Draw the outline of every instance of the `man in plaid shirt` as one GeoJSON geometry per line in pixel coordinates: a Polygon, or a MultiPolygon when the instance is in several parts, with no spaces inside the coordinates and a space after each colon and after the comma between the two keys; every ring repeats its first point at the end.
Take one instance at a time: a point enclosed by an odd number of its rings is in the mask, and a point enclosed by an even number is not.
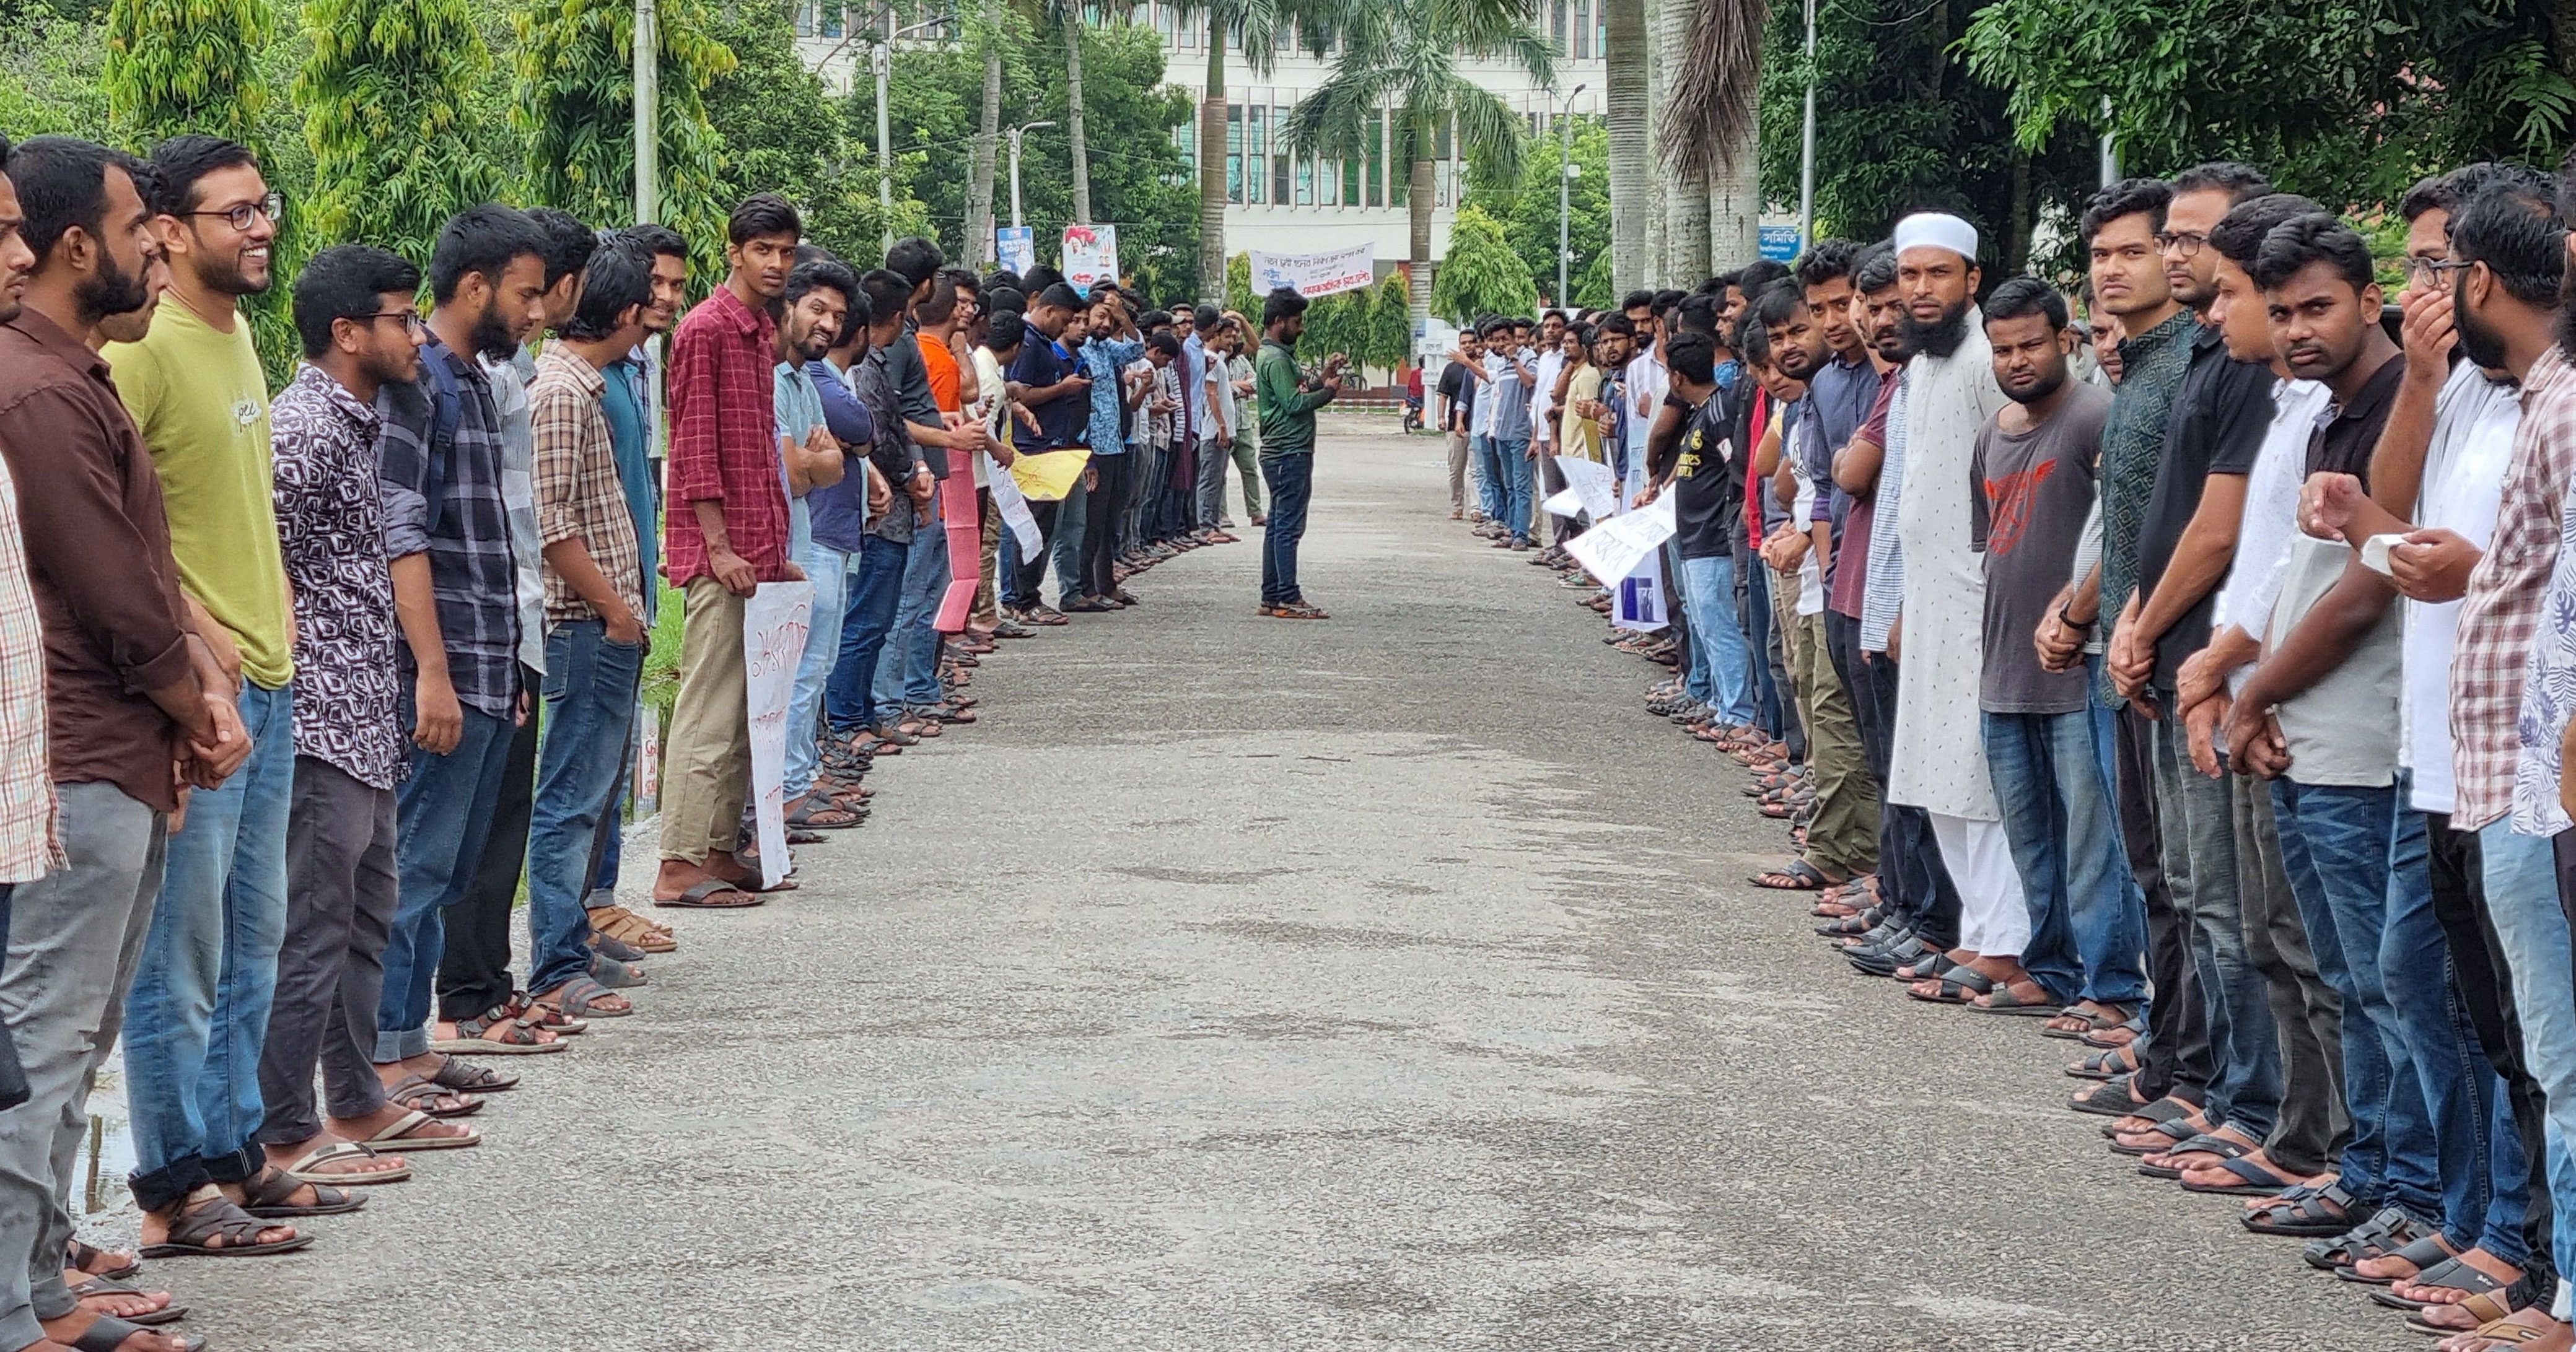
{"type": "Polygon", "coordinates": [[[730,215],[727,282],[682,320],[675,333],[669,382],[670,436],[667,475],[673,506],[666,519],[665,576],[686,595],[682,658],[668,747],[657,907],[736,908],[761,904],[758,896],[740,886],[754,874],[734,857],[751,776],[742,604],[763,583],[804,579],[789,550],[790,515],[777,444],[773,305],[783,297],[802,231],[796,209],[772,193],[748,199],[730,215]]]}

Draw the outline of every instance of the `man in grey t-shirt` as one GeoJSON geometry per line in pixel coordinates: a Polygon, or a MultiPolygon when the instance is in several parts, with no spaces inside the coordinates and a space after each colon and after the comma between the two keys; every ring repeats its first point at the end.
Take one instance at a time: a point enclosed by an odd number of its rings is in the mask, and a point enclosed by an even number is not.
{"type": "Polygon", "coordinates": [[[1979,432],[1972,461],[1971,540],[1984,557],[1985,587],[1980,704],[1988,769],[2031,916],[2032,936],[2022,955],[2023,972],[1978,1000],[1989,1007],[2069,1013],[2091,1023],[2118,1023],[2137,1013],[2145,995],[2143,898],[2125,862],[2103,750],[2111,734],[2106,711],[2088,700],[2089,670],[2045,671],[2030,639],[2061,590],[2096,498],[2100,441],[2111,401],[2107,390],[2072,380],[2068,357],[2076,340],[2062,296],[2034,278],[2015,278],[1997,286],[1983,309],[1997,383],[2010,402],[1979,432]]]}

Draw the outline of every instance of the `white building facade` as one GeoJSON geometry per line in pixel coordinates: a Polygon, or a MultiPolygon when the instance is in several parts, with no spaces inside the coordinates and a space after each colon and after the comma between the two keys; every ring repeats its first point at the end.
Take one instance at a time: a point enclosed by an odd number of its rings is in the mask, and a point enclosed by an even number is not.
{"type": "MultiPolygon", "coordinates": [[[[1285,41],[1271,70],[1257,74],[1237,50],[1226,51],[1227,251],[1302,253],[1373,244],[1381,273],[1410,253],[1409,165],[1393,161],[1394,129],[1385,115],[1372,126],[1368,152],[1346,159],[1297,156],[1287,148],[1282,130],[1292,109],[1329,76],[1332,62],[1285,41]]],[[[1547,31],[1560,56],[1556,89],[1578,94],[1552,93],[1509,64],[1468,62],[1466,72],[1522,114],[1533,133],[1552,133],[1559,112],[1599,115],[1605,105],[1604,29],[1600,0],[1540,0],[1547,31]]],[[[869,53],[889,20],[884,6],[800,0],[795,19],[805,61],[843,90],[870,76],[869,53]]],[[[1124,10],[1131,21],[1159,32],[1166,59],[1166,80],[1196,96],[1203,89],[1208,57],[1205,17],[1185,13],[1161,0],[1146,0],[1124,10]]],[[[1467,170],[1446,127],[1437,136],[1432,251],[1443,255],[1467,170]]],[[[1195,119],[1176,134],[1186,159],[1197,165],[1199,129],[1195,119]]],[[[941,40],[949,31],[935,23],[906,42],[941,40]]],[[[896,29],[915,21],[897,13],[896,29]]],[[[1030,222],[1043,230],[1063,223],[1030,222]]]]}

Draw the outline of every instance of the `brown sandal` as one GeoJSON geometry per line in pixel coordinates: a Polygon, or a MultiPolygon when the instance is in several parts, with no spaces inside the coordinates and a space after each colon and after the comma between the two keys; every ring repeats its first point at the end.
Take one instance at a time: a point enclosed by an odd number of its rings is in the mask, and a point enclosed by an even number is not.
{"type": "Polygon", "coordinates": [[[676,941],[669,927],[656,924],[619,904],[588,909],[589,924],[595,932],[648,953],[666,953],[676,950],[676,941]]]}
{"type": "Polygon", "coordinates": [[[517,1055],[555,1053],[569,1049],[563,1041],[540,1041],[534,1027],[515,1016],[506,1004],[488,1011],[482,1016],[454,1021],[457,1037],[432,1040],[431,1050],[460,1055],[517,1055]]]}

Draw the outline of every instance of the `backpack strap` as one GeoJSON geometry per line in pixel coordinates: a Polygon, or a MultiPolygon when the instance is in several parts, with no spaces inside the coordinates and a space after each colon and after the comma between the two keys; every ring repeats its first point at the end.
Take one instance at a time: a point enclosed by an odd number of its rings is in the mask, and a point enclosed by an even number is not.
{"type": "Polygon", "coordinates": [[[445,490],[456,437],[461,424],[463,395],[460,386],[442,354],[429,354],[422,364],[430,385],[432,410],[429,445],[423,492],[427,509],[426,531],[434,535],[442,523],[445,504],[445,490]]]}

